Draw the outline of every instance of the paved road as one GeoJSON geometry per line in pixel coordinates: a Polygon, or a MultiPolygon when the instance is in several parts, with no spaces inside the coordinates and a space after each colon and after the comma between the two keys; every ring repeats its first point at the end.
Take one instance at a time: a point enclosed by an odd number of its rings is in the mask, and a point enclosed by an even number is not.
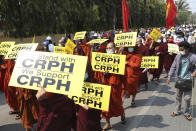
{"type": "MultiPolygon", "coordinates": [[[[144,91],[142,86],[140,90],[140,92],[137,96],[136,101],[136,107],[132,108],[131,106],[130,108],[131,99],[129,99],[125,100],[124,105],[126,116],[127,123],[123,125],[120,122],[120,117],[114,118],[111,119],[112,127],[111,131],[166,131],[191,131],[191,122],[187,121],[183,116],[183,115],[175,117],[175,118],[170,117],[170,114],[173,110],[175,106],[175,93],[174,82],[171,83],[170,87],[165,84],[166,79],[163,79],[161,76],[160,85],[156,85],[155,83],[151,82],[149,84],[150,87],[148,91],[144,91]]],[[[22,131],[24,130],[20,124],[20,121],[16,121],[14,120],[14,116],[10,116],[8,115],[9,109],[7,105],[5,103],[4,96],[1,92],[0,95],[0,131],[22,131]]],[[[194,110],[193,131],[195,131],[196,129],[196,97],[195,95],[194,100],[194,110]]],[[[104,125],[104,119],[100,122],[104,125]]],[[[196,89],[195,91],[194,89],[194,94],[196,95],[196,89]]]]}

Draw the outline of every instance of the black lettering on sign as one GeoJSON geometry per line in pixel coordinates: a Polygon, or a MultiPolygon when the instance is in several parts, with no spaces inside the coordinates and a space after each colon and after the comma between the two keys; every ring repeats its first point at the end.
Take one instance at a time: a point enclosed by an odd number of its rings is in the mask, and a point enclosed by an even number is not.
{"type": "Polygon", "coordinates": [[[55,61],[49,61],[48,68],[48,70],[51,70],[52,67],[58,67],[59,66],[59,62],[55,61]]]}
{"type": "Polygon", "coordinates": [[[61,87],[65,87],[65,91],[69,91],[70,87],[70,83],[72,82],[68,81],[66,81],[68,82],[64,84],[63,85],[62,80],[58,80],[57,87],[57,88],[55,89],[60,90],[61,87]]]}
{"type": "Polygon", "coordinates": [[[22,63],[23,67],[32,67],[33,63],[32,65],[33,60],[31,59],[25,59],[22,63]]]}
{"type": "Polygon", "coordinates": [[[40,65],[41,69],[45,69],[45,66],[47,61],[43,60],[36,60],[35,65],[35,66],[33,67],[38,68],[40,65]]]}
{"type": "Polygon", "coordinates": [[[33,86],[35,84],[36,85],[40,85],[42,80],[42,78],[40,77],[33,76],[31,77],[30,86],[33,86]]]}
{"type": "Polygon", "coordinates": [[[69,69],[70,74],[72,71],[73,73],[74,63],[70,63],[70,65],[68,67],[65,62],[62,62],[61,70],[63,73],[66,68],[69,69]]]}
{"type": "Polygon", "coordinates": [[[17,79],[17,83],[21,84],[19,85],[24,85],[28,83],[29,82],[25,81],[25,79],[29,79],[30,78],[26,75],[20,75],[17,79]],[[22,81],[22,79],[23,79],[23,80],[22,81]]]}
{"type": "Polygon", "coordinates": [[[56,81],[54,79],[46,78],[45,78],[43,86],[45,89],[47,86],[54,85],[56,81]]]}

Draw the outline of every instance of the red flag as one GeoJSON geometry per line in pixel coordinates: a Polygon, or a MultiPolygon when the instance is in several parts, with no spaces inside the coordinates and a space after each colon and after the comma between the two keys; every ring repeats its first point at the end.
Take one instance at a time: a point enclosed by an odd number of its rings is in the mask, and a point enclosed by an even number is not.
{"type": "Polygon", "coordinates": [[[129,16],[129,10],[128,5],[126,1],[127,0],[122,0],[122,12],[123,20],[123,24],[124,32],[128,32],[129,28],[128,24],[129,16]]]}
{"type": "Polygon", "coordinates": [[[177,10],[173,0],[167,0],[166,15],[166,28],[167,30],[174,26],[175,25],[174,21],[177,14],[177,10]]]}

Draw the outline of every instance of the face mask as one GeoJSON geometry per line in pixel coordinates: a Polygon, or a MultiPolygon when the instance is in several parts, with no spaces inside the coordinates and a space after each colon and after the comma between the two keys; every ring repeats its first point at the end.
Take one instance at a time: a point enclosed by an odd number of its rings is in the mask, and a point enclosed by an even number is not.
{"type": "Polygon", "coordinates": [[[138,47],[142,46],[140,45],[142,44],[137,44],[138,47]]]}
{"type": "Polygon", "coordinates": [[[168,41],[165,39],[163,39],[163,42],[166,43],[168,41]]]}
{"type": "Polygon", "coordinates": [[[88,73],[85,73],[84,81],[85,80],[88,78],[88,73]]]}
{"type": "Polygon", "coordinates": [[[112,50],[106,50],[106,53],[110,54],[114,54],[114,51],[112,50]]]}
{"type": "Polygon", "coordinates": [[[128,52],[132,53],[134,50],[133,48],[128,48],[128,52]]]}
{"type": "Polygon", "coordinates": [[[184,56],[185,55],[185,51],[180,51],[180,54],[184,56]]]}
{"type": "Polygon", "coordinates": [[[58,46],[61,47],[63,46],[59,43],[58,46]]]}
{"type": "Polygon", "coordinates": [[[158,38],[157,43],[161,43],[161,40],[159,39],[158,38]]]}

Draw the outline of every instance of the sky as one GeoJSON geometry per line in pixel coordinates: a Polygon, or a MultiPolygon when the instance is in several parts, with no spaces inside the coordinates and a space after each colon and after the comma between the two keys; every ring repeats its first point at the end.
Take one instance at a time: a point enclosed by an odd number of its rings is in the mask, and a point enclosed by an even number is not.
{"type": "Polygon", "coordinates": [[[196,0],[187,0],[187,3],[189,3],[190,8],[190,12],[191,10],[194,14],[194,11],[196,14],[196,0]]]}

